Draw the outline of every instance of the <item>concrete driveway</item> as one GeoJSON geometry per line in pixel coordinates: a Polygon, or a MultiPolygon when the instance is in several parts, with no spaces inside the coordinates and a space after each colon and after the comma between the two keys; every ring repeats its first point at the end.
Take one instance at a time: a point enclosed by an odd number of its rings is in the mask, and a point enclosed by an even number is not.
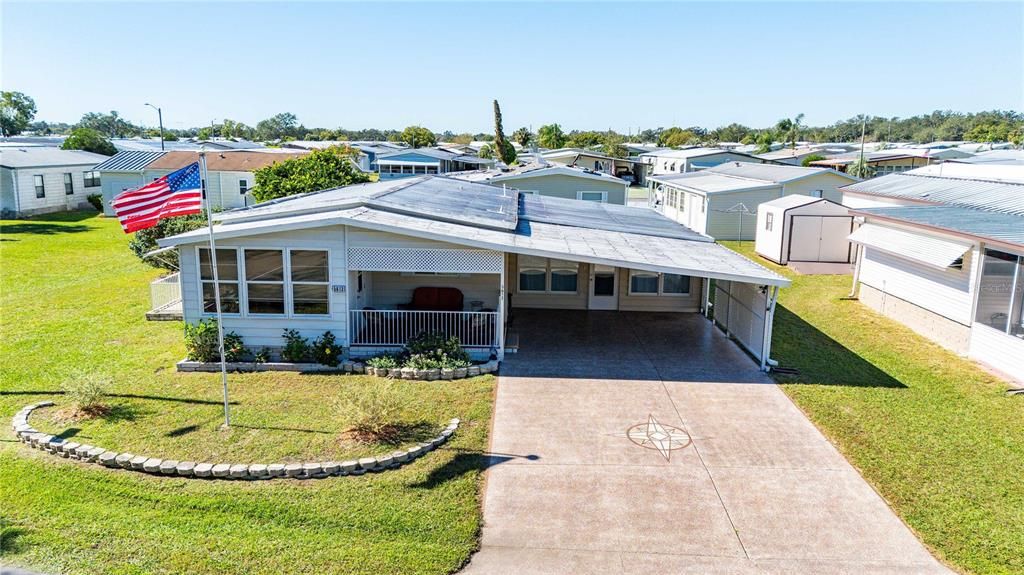
{"type": "Polygon", "coordinates": [[[499,378],[492,434],[492,464],[487,473],[482,546],[464,572],[473,574],[652,573],[947,573],[874,491],[776,386],[756,369],[754,362],[698,315],[529,311],[517,310],[512,325],[519,332],[520,352],[507,358],[499,378]]]}

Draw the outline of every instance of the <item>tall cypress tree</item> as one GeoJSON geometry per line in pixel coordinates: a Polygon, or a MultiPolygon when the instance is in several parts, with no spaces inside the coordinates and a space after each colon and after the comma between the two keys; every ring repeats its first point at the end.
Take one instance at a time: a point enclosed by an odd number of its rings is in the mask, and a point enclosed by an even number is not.
{"type": "Polygon", "coordinates": [[[514,148],[511,143],[505,137],[503,131],[501,111],[498,101],[495,99],[493,103],[494,110],[495,130],[494,150],[500,160],[507,165],[511,165],[516,159],[516,153],[514,148]]]}

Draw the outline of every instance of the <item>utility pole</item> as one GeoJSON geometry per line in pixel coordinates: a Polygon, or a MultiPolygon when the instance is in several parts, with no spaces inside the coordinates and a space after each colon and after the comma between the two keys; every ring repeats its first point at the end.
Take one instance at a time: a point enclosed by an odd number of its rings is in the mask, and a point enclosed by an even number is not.
{"type": "Polygon", "coordinates": [[[161,151],[165,151],[164,136],[164,130],[162,120],[162,109],[149,103],[147,103],[144,105],[154,108],[158,113],[159,128],[160,132],[161,151]]]}

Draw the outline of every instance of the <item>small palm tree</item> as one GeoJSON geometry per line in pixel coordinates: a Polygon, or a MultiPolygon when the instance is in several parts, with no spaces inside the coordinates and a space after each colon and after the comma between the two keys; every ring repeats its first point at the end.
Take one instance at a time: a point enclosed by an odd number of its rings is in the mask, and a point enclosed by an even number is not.
{"type": "Polygon", "coordinates": [[[875,175],[875,171],[863,158],[859,158],[848,166],[846,173],[855,177],[863,179],[867,179],[872,177],[875,175]]]}

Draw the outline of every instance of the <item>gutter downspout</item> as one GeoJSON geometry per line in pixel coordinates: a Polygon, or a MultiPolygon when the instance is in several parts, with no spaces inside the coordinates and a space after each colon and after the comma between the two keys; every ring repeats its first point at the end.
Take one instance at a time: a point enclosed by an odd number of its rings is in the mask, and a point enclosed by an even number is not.
{"type": "Polygon", "coordinates": [[[770,359],[771,345],[771,340],[773,329],[774,315],[778,297],[779,287],[773,285],[771,293],[767,300],[763,336],[760,371],[769,372],[771,368],[778,365],[777,361],[770,359]]]}

